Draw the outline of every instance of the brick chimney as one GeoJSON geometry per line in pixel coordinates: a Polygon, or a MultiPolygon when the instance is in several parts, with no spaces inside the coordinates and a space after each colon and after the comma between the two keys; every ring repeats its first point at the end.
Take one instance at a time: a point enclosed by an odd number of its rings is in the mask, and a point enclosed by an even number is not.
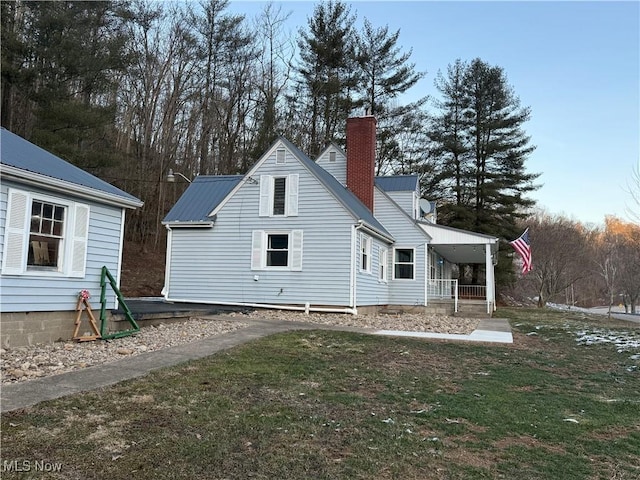
{"type": "Polygon", "coordinates": [[[374,116],[347,118],[346,136],[347,170],[347,186],[373,213],[374,203],[374,185],[376,150],[376,120],[374,116]]]}

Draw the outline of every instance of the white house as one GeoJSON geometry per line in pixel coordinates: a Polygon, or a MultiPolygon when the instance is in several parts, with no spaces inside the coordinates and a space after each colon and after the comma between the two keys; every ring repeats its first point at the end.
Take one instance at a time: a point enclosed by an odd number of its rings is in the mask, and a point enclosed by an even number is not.
{"type": "Polygon", "coordinates": [[[394,306],[428,307],[445,303],[451,311],[458,309],[460,287],[452,276],[454,263],[482,263],[486,269],[486,284],[473,290],[474,296],[480,298],[486,312],[492,313],[495,303],[493,268],[497,256],[498,238],[445,227],[434,224],[430,203],[420,199],[418,176],[374,177],[376,121],[372,116],[347,119],[347,153],[332,143],[315,162],[282,137],[262,156],[245,176],[197,176],[163,221],[168,231],[168,239],[164,295],[167,301],[205,303],[318,311],[356,312],[394,306]]]}
{"type": "MultiPolygon", "coordinates": [[[[3,346],[20,346],[71,338],[74,328],[78,295],[81,290],[88,290],[92,296],[92,307],[100,307],[100,284],[102,267],[106,266],[119,285],[121,266],[125,216],[126,209],[134,209],[142,205],[141,201],[14,134],[2,127],[0,141],[0,325],[3,346]]],[[[107,289],[106,301],[110,308],[115,308],[117,301],[111,289],[107,289]]]]}

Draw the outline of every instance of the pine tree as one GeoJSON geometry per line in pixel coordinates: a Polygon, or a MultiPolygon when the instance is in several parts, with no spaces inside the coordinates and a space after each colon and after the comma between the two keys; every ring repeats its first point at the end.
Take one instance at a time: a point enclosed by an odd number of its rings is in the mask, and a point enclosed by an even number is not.
{"type": "Polygon", "coordinates": [[[388,112],[390,100],[405,92],[419,81],[426,73],[415,71],[415,64],[408,64],[412,51],[402,53],[400,47],[397,46],[400,30],[390,34],[388,27],[374,28],[369,20],[365,19],[362,33],[356,37],[357,53],[357,62],[362,74],[363,95],[361,101],[365,108],[375,116],[381,116],[388,112]]]}
{"type": "Polygon", "coordinates": [[[17,2],[14,6],[2,2],[3,32],[9,42],[3,42],[3,69],[7,67],[7,74],[3,73],[3,111],[2,122],[28,139],[91,171],[113,162],[118,156],[109,153],[112,142],[112,130],[115,114],[116,85],[113,74],[126,70],[127,60],[124,47],[127,41],[122,22],[127,6],[118,2],[102,1],[98,2],[17,2]]]}
{"type": "Polygon", "coordinates": [[[420,133],[415,128],[419,123],[415,122],[412,117],[422,115],[421,109],[426,102],[426,97],[409,105],[399,106],[396,99],[412,87],[424,76],[426,72],[416,72],[415,64],[409,63],[411,50],[403,53],[398,45],[400,30],[390,33],[388,26],[376,28],[365,18],[363,29],[356,37],[356,58],[361,80],[360,94],[356,105],[378,118],[378,150],[376,170],[378,174],[389,171],[404,171],[408,163],[415,162],[415,158],[403,158],[406,152],[408,155],[407,139],[420,133]]]}
{"type": "Polygon", "coordinates": [[[436,107],[440,109],[440,113],[434,120],[431,136],[435,144],[435,153],[440,159],[441,167],[429,192],[430,198],[446,203],[450,212],[450,216],[457,219],[464,215],[470,202],[471,189],[468,183],[468,164],[470,151],[465,136],[463,96],[463,82],[466,65],[460,59],[453,64],[448,66],[447,77],[439,71],[435,81],[436,88],[442,93],[443,99],[436,102],[436,107]]]}
{"type": "MultiPolygon", "coordinates": [[[[440,185],[436,190],[443,201],[439,211],[440,222],[456,227],[506,238],[515,238],[517,233],[516,221],[526,215],[526,209],[534,205],[534,201],[525,196],[538,187],[533,182],[540,174],[526,173],[525,162],[535,147],[530,144],[530,137],[525,134],[522,126],[530,119],[530,108],[522,108],[502,68],[491,66],[478,58],[467,64],[459,60],[449,66],[447,76],[439,75],[435,84],[443,98],[438,104],[440,112],[435,121],[432,137],[440,154],[440,185]]],[[[477,268],[473,275],[477,278],[477,268]]]]}
{"type": "Polygon", "coordinates": [[[331,141],[337,140],[344,130],[346,119],[353,107],[355,90],[357,82],[355,63],[354,34],[352,27],[355,17],[350,15],[350,8],[343,2],[331,0],[317,4],[312,16],[308,21],[308,31],[301,30],[298,44],[300,51],[301,63],[298,70],[302,89],[305,95],[306,105],[300,105],[308,114],[306,136],[308,140],[303,146],[313,157],[331,141]]]}

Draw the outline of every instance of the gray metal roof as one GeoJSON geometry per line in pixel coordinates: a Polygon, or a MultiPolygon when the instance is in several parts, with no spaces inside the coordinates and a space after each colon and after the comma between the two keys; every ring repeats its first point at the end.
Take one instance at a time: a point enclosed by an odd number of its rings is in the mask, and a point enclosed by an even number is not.
{"type": "Polygon", "coordinates": [[[86,187],[141,205],[141,201],[133,196],[58,157],[15,134],[3,128],[0,131],[0,163],[9,166],[28,172],[86,187]]]}
{"type": "Polygon", "coordinates": [[[418,175],[397,175],[393,176],[380,176],[375,178],[375,184],[385,192],[398,191],[416,191],[418,187],[419,181],[418,175]]]}
{"type": "Polygon", "coordinates": [[[194,223],[211,221],[209,215],[214,209],[231,191],[244,177],[241,175],[222,175],[218,176],[200,176],[196,177],[163,220],[163,223],[194,223]]]}
{"type": "MultiPolygon", "coordinates": [[[[239,175],[231,176],[200,176],[195,179],[164,219],[163,223],[190,223],[206,222],[211,220],[208,216],[245,176],[239,175]]],[[[356,218],[362,221],[374,230],[385,236],[392,238],[392,236],[373,215],[369,209],[350,191],[331,175],[285,138],[279,138],[290,150],[347,209],[356,218]]]]}
{"type": "Polygon", "coordinates": [[[318,165],[294,145],[286,139],[282,137],[280,139],[301,161],[334,195],[357,219],[361,220],[380,233],[392,239],[393,237],[354,193],[349,190],[334,177],[322,167],[318,165]]]}

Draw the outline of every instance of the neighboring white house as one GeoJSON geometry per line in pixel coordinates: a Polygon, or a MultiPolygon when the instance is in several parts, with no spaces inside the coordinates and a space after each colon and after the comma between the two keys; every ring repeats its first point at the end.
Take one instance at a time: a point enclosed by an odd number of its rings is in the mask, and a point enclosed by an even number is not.
{"type": "MultiPolygon", "coordinates": [[[[0,141],[0,325],[3,346],[20,346],[71,338],[74,328],[78,295],[81,290],[89,290],[94,309],[100,307],[100,280],[102,267],[106,266],[119,284],[120,277],[125,216],[125,210],[143,206],[141,201],[14,134],[2,127],[0,141]]],[[[115,295],[107,288],[109,309],[117,306],[115,295]]]]}
{"type": "Polygon", "coordinates": [[[164,297],[169,301],[356,313],[360,311],[393,306],[424,307],[444,302],[456,310],[459,287],[452,277],[452,266],[457,263],[482,263],[486,269],[486,284],[474,290],[489,314],[495,306],[493,269],[498,247],[498,238],[440,226],[426,219],[434,219],[432,204],[420,199],[418,176],[375,177],[376,119],[368,116],[348,119],[346,153],[333,143],[313,161],[287,140],[281,138],[262,156],[246,175],[228,176],[197,176],[163,221],[168,231],[164,297]]]}

